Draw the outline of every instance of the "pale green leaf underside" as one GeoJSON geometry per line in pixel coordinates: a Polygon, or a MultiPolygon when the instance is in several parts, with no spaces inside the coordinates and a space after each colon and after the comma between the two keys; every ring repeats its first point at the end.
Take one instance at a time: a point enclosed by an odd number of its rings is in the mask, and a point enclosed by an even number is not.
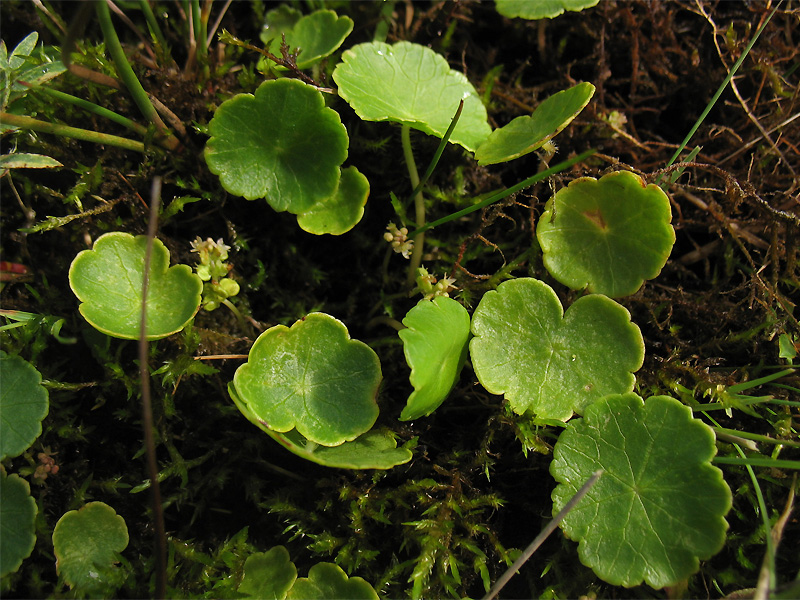
{"type": "Polygon", "coordinates": [[[400,420],[407,421],[429,415],[440,406],[455,385],[466,359],[470,329],[470,317],[465,308],[456,301],[446,297],[438,297],[431,300],[422,300],[408,312],[402,323],[408,328],[399,331],[399,335],[403,342],[406,359],[411,369],[410,381],[414,389],[401,413],[400,420]]]}
{"type": "Polygon", "coordinates": [[[339,184],[340,166],[346,158],[349,141],[346,129],[335,111],[326,107],[321,92],[297,80],[280,79],[263,82],[254,94],[239,94],[220,105],[209,125],[210,136],[204,154],[210,171],[218,175],[225,190],[250,200],[264,197],[274,210],[300,214],[311,209],[316,203],[332,196],[339,184]]]}
{"type": "Polygon", "coordinates": [[[282,546],[275,546],[268,551],[251,554],[244,563],[244,576],[237,591],[262,600],[283,600],[297,578],[297,571],[286,548],[282,546]]]}
{"type": "Polygon", "coordinates": [[[517,17],[530,20],[556,17],[566,11],[578,11],[597,5],[600,0],[495,0],[497,11],[504,16],[511,18],[517,17]]]}
{"type": "Polygon", "coordinates": [[[399,42],[393,45],[377,42],[356,45],[342,54],[343,61],[334,69],[333,78],[339,87],[339,95],[345,99],[362,119],[370,121],[395,121],[441,138],[447,131],[462,99],[464,106],[461,116],[449,140],[473,152],[491,133],[486,110],[473,86],[463,74],[451,69],[445,58],[428,48],[408,42],[399,42]]]}
{"type": "Polygon", "coordinates": [[[38,511],[36,503],[30,494],[30,487],[27,481],[15,474],[7,475],[3,470],[0,474],[0,577],[16,571],[33,550],[35,543],[35,518],[38,511]]]}
{"type": "Polygon", "coordinates": [[[594,94],[595,88],[591,83],[581,83],[573,87],[559,92],[544,100],[530,116],[520,116],[501,128],[494,130],[485,142],[477,149],[475,156],[480,165],[496,164],[518,158],[537,149],[564,129],[583,109],[594,94]]]}
{"type": "Polygon", "coordinates": [[[395,440],[390,431],[380,430],[371,430],[361,435],[354,440],[346,442],[334,447],[322,446],[310,441],[295,430],[284,433],[279,433],[270,429],[252,413],[237,392],[232,382],[228,386],[229,395],[245,417],[289,451],[305,459],[327,467],[354,469],[388,469],[407,462],[413,457],[411,451],[405,447],[397,448],[395,440]]]}
{"type": "Polygon", "coordinates": [[[379,415],[376,397],[381,377],[380,362],[374,351],[361,341],[350,339],[346,326],[333,317],[323,313],[312,313],[289,328],[280,324],[262,333],[251,348],[247,362],[239,367],[234,376],[235,390],[252,415],[269,429],[279,433],[284,433],[296,428],[301,435],[315,443],[332,447],[353,440],[370,429],[379,415]]]}
{"type": "Polygon", "coordinates": [[[54,528],[52,537],[57,571],[72,588],[82,588],[87,591],[114,583],[117,558],[116,555],[124,550],[128,543],[128,531],[123,517],[117,514],[114,509],[102,502],[90,502],[79,510],[66,512],[59,520],[54,528]]]}
{"type": "Polygon", "coordinates": [[[17,456],[30,447],[42,431],[41,422],[49,412],[48,390],[41,385],[42,377],[35,367],[20,357],[3,355],[0,359],[0,459],[17,456]]]}
{"type": "Polygon", "coordinates": [[[710,558],[723,547],[727,525],[724,516],[731,507],[731,493],[719,469],[709,464],[716,451],[714,435],[710,428],[692,416],[691,410],[672,398],[657,395],[644,401],[634,393],[609,396],[589,406],[584,417],[570,422],[555,446],[550,472],[559,483],[552,494],[555,515],[595,470],[604,469],[604,475],[560,525],[570,538],[579,542],[579,559],[608,583],[629,587],[645,583],[656,589],[676,584],[698,570],[700,560],[710,558]]]}
{"type": "Polygon", "coordinates": [[[504,395],[515,412],[519,414],[530,411],[540,418],[566,421],[575,413],[582,414],[588,405],[608,394],[632,391],[635,380],[633,373],[643,365],[644,345],[639,328],[630,321],[630,315],[625,308],[605,296],[591,295],[580,298],[564,313],[560,302],[554,291],[543,282],[529,277],[503,282],[497,289],[484,295],[473,315],[470,353],[474,370],[481,384],[491,393],[504,395]]]}
{"type": "Polygon", "coordinates": [[[646,280],[657,276],[667,261],[675,240],[675,233],[671,223],[671,211],[669,199],[660,187],[652,184],[646,185],[638,175],[625,171],[604,175],[600,180],[589,177],[574,180],[548,201],[537,225],[537,237],[542,248],[545,268],[560,282],[574,289],[583,289],[612,297],[621,297],[635,293],[646,280]]]}
{"type": "MultiPolygon", "coordinates": [[[[69,283],[74,293],[82,303],[79,307],[80,312],[93,327],[110,336],[126,339],[138,339],[140,330],[143,273],[147,238],[122,232],[110,232],[96,239],[92,249],[80,252],[72,262],[69,272],[69,283]]],[[[181,330],[194,316],[200,305],[202,282],[186,264],[169,267],[169,252],[160,240],[154,238],[150,267],[146,317],[147,340],[162,338],[181,330]]]]}
{"type": "Polygon", "coordinates": [[[290,590],[287,597],[291,600],[326,600],[337,599],[360,600],[378,600],[378,596],[373,587],[361,577],[350,577],[337,565],[330,563],[319,563],[310,568],[308,578],[298,578],[294,585],[290,590]]]}
{"type": "Polygon", "coordinates": [[[300,52],[296,61],[298,68],[305,69],[334,52],[352,31],[354,23],[348,16],[339,17],[333,10],[318,10],[308,15],[304,16],[291,25],[287,24],[282,28],[271,27],[262,37],[271,38],[271,42],[266,49],[280,57],[281,34],[285,34],[285,39],[290,52],[294,53],[299,47],[300,52]]]}
{"type": "Polygon", "coordinates": [[[297,216],[299,226],[305,231],[319,235],[323,234],[340,235],[350,230],[361,220],[369,194],[370,188],[367,178],[353,166],[342,170],[340,181],[335,194],[331,197],[318,202],[307,211],[297,216]]]}

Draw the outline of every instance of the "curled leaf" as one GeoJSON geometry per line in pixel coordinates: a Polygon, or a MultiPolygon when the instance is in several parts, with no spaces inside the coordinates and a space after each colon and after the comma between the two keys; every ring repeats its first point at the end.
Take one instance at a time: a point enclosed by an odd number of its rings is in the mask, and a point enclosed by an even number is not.
{"type": "Polygon", "coordinates": [[[334,446],[353,440],[370,429],[378,417],[376,398],[381,376],[379,359],[372,349],[362,342],[351,339],[345,325],[333,317],[323,313],[312,313],[289,328],[280,324],[262,333],[251,348],[247,362],[239,367],[234,376],[235,391],[250,414],[267,428],[281,434],[296,428],[301,435],[317,445],[334,446]]]}
{"type": "Polygon", "coordinates": [[[240,397],[232,381],[228,386],[229,395],[237,407],[247,419],[292,453],[305,459],[327,467],[353,469],[388,469],[407,462],[413,457],[408,444],[398,449],[396,440],[390,431],[373,429],[352,440],[333,447],[323,446],[309,440],[295,429],[282,433],[277,432],[266,426],[264,422],[258,419],[240,397]]]}
{"type": "Polygon", "coordinates": [[[569,125],[588,103],[595,91],[595,86],[589,83],[581,83],[573,87],[559,92],[545,99],[530,116],[519,116],[503,127],[493,131],[477,150],[475,156],[480,165],[496,164],[521,157],[539,148],[569,125]]]}
{"type": "Polygon", "coordinates": [[[439,296],[431,300],[422,300],[408,312],[402,323],[408,327],[400,331],[399,335],[403,342],[406,359],[411,369],[410,381],[414,387],[399,420],[412,420],[430,414],[441,405],[455,384],[466,360],[470,327],[470,318],[465,308],[453,299],[439,296]]]}

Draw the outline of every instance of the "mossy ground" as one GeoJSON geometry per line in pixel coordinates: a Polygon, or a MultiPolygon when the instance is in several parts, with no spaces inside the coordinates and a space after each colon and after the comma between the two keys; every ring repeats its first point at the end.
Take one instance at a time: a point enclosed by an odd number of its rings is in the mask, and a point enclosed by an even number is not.
{"type": "MultiPolygon", "coordinates": [[[[6,597],[60,597],[70,593],[57,581],[50,535],[59,516],[92,500],[104,500],[126,519],[131,538],[123,567],[129,575],[119,597],[146,597],[152,592],[152,539],[147,490],[131,493],[145,478],[135,343],[104,338],[82,321],[66,278],[72,258],[105,231],[145,232],[151,179],[164,178],[163,198],[200,196],[159,228],[174,262],[195,264],[189,243],[198,235],[230,243],[235,276],[243,287],[236,304],[254,320],[245,330],[225,308],[199,314],[191,330],[151,345],[155,420],[169,550],[171,595],[223,597],[235,590],[247,555],[283,543],[303,576],[316,561],[335,561],[389,597],[404,597],[416,580],[424,598],[477,596],[505,570],[510,548],[523,549],[551,516],[549,452],[558,432],[506,414],[502,399],[485,394],[468,367],[448,401],[430,417],[409,423],[396,421],[410,390],[403,351],[393,331],[369,324],[375,316],[401,317],[417,300],[402,297],[406,262],[388,252],[381,236],[393,215],[388,192],[410,193],[396,126],[360,121],[344,102],[333,100],[350,134],[349,164],[357,165],[373,186],[364,220],[351,232],[337,238],[301,232],[292,216],[227,194],[201,160],[206,137],[191,126],[208,123],[216,106],[235,93],[254,90],[263,77],[253,71],[257,55],[212,43],[209,76],[184,71],[186,36],[175,6],[169,3],[170,21],[164,28],[178,67],[150,63],[128,30],[117,23],[144,86],[169,107],[188,128],[180,153],[155,150],[145,155],[42,134],[21,133],[3,138],[3,148],[47,154],[65,165],[56,171],[16,171],[2,179],[2,260],[26,264],[31,274],[2,288],[2,307],[66,318],[62,334],[77,337],[75,345],[61,345],[42,327],[2,332],[3,347],[33,363],[54,386],[43,434],[25,455],[3,462],[7,472],[34,471],[40,451],[53,455],[60,472],[32,485],[39,508],[36,550],[2,585],[6,597]],[[289,454],[243,419],[225,389],[241,359],[195,361],[198,356],[246,353],[260,328],[293,322],[314,309],[331,313],[380,354],[384,376],[380,423],[393,428],[401,442],[419,438],[412,462],[384,473],[328,470],[289,454]],[[49,231],[27,234],[18,231],[52,216],[64,216],[104,206],[114,206],[49,231]]],[[[540,24],[503,19],[489,2],[396,3],[387,41],[406,40],[430,46],[466,74],[484,97],[493,127],[530,112],[542,99],[581,80],[598,87],[591,103],[556,140],[560,157],[596,148],[593,159],[488,209],[430,232],[424,264],[431,272],[456,276],[459,299],[472,310],[494,276],[535,276],[553,285],[566,305],[579,296],[550,279],[536,251],[534,227],[546,199],[575,177],[631,168],[651,181],[665,165],[769,10],[763,3],[608,2],[540,24]]],[[[622,301],[644,334],[647,355],[636,386],[642,397],[659,392],[702,402],[704,392],[764,375],[778,363],[778,337],[785,333],[800,341],[795,305],[800,287],[797,120],[800,65],[798,13],[785,4],[768,25],[735,79],[739,96],[728,88],[689,144],[703,150],[670,191],[677,242],[662,275],[622,301]]],[[[728,543],[677,595],[712,598],[755,585],[765,551],[765,533],[751,481],[741,467],[723,469],[734,496],[728,543]]],[[[575,543],[554,534],[504,592],[507,597],[664,597],[665,591],[609,587],[578,562],[575,543]]],[[[456,146],[444,153],[427,193],[430,220],[456,211],[472,198],[529,176],[541,166],[534,154],[500,167],[481,168],[456,146]]],[[[31,2],[2,2],[3,38],[10,48],[33,29],[45,44],[60,44],[55,27],[31,2]]],[[[720,418],[724,427],[797,439],[797,410],[775,405],[720,418]]],[[[63,75],[53,85],[138,120],[138,112],[126,95],[63,75]]],[[[126,136],[116,125],[37,96],[36,117],[126,136]]],[[[241,39],[256,41],[263,5],[234,2],[221,25],[241,39]]],[[[372,39],[381,5],[360,2],[331,5],[357,23],[345,46],[372,39]]],[[[793,481],[790,472],[756,470],[773,523],[782,510],[793,481]]],[[[796,578],[800,565],[790,541],[800,533],[796,518],[787,524],[775,566],[781,583],[796,578]]],[[[109,70],[96,46],[102,35],[91,22],[79,43],[95,70],[109,70]]],[[[418,163],[425,166],[439,140],[411,132],[418,163]]],[[[796,375],[779,386],[752,392],[790,399],[800,385],[796,375]]],[[[50,9],[68,22],[75,5],[53,2],[50,9]]]]}

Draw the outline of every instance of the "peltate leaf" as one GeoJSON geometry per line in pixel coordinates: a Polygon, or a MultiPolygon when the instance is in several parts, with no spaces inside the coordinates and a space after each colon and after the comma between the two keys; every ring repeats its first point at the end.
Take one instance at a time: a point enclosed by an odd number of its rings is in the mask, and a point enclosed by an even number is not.
{"type": "Polygon", "coordinates": [[[19,356],[8,356],[3,353],[0,357],[0,427],[0,459],[17,456],[30,447],[42,431],[41,423],[49,411],[48,391],[41,385],[42,377],[37,369],[19,356]]]}
{"type": "MultiPolygon", "coordinates": [[[[92,249],[80,252],[72,262],[69,272],[70,287],[82,303],[79,307],[80,312],[93,327],[110,336],[126,339],[138,339],[141,319],[142,285],[147,237],[131,235],[123,232],[112,232],[100,236],[95,242],[92,249]]],[[[150,267],[146,317],[147,340],[160,339],[181,330],[193,317],[199,308],[203,281],[186,265],[169,266],[170,253],[160,240],[154,238],[150,267]]]]}
{"type": "Polygon", "coordinates": [[[410,381],[414,388],[400,416],[400,420],[412,420],[430,414],[441,405],[457,381],[467,356],[470,322],[469,314],[461,304],[447,297],[437,297],[432,300],[422,300],[408,312],[402,323],[407,327],[398,334],[403,342],[406,359],[411,369],[410,381]]]}
{"type": "Polygon", "coordinates": [[[125,549],[129,541],[127,528],[124,519],[109,506],[102,502],[90,502],[78,511],[69,511],[59,519],[53,531],[53,544],[58,574],[63,577],[71,588],[80,588],[86,591],[114,588],[119,585],[121,574],[115,564],[117,560],[117,554],[125,549]]]}
{"type": "Polygon", "coordinates": [[[35,543],[35,519],[38,509],[35,501],[31,496],[28,482],[15,474],[7,475],[4,470],[0,470],[0,542],[0,577],[16,571],[33,550],[35,543]]]}
{"type": "Polygon", "coordinates": [[[608,394],[632,391],[635,380],[633,373],[643,365],[644,345],[639,328],[630,321],[630,315],[625,308],[605,296],[591,295],[580,298],[564,313],[560,302],[554,291],[543,282],[529,277],[504,282],[495,290],[484,295],[473,315],[472,330],[475,337],[469,342],[473,368],[481,384],[491,393],[505,395],[515,413],[522,414],[529,410],[540,418],[566,421],[575,413],[581,414],[588,405],[608,394]]]}
{"type": "Polygon", "coordinates": [[[297,578],[297,571],[286,548],[282,546],[276,546],[264,553],[256,553],[249,556],[244,565],[244,576],[240,585],[238,591],[253,597],[265,600],[283,600],[297,578]]]}
{"type": "Polygon", "coordinates": [[[497,11],[502,15],[511,18],[517,17],[530,20],[556,17],[566,11],[578,11],[597,5],[600,0],[495,0],[497,11]]]}
{"type": "Polygon", "coordinates": [[[263,82],[254,94],[239,94],[221,104],[209,124],[210,137],[205,148],[205,158],[210,170],[218,176],[225,190],[248,199],[265,198],[274,210],[299,214],[311,210],[314,204],[334,195],[339,184],[340,166],[347,157],[348,136],[337,112],[326,107],[321,92],[295,79],[280,79],[263,82]]]}
{"type": "Polygon", "coordinates": [[[323,234],[340,235],[352,229],[362,218],[370,189],[368,179],[354,167],[343,169],[336,193],[331,197],[316,203],[307,211],[297,216],[299,226],[305,231],[319,235],[323,234]]]}
{"type": "Polygon", "coordinates": [[[353,108],[360,118],[370,121],[395,121],[441,138],[446,132],[461,100],[464,99],[464,109],[449,140],[473,152],[488,136],[491,130],[487,120],[486,110],[473,86],[463,74],[451,69],[445,58],[426,47],[408,42],[399,42],[393,45],[377,42],[358,44],[342,54],[343,62],[337,65],[332,77],[339,87],[339,93],[353,108]]]}
{"type": "Polygon", "coordinates": [[[581,83],[573,87],[559,92],[544,100],[530,116],[519,116],[503,127],[493,131],[486,141],[481,144],[474,156],[480,165],[496,164],[521,157],[539,148],[565,128],[586,107],[596,88],[590,83],[581,83]]]}
{"type": "Polygon", "coordinates": [[[340,599],[357,600],[378,600],[378,596],[373,587],[361,577],[350,577],[337,565],[330,563],[319,563],[310,568],[308,578],[298,578],[287,597],[291,600],[336,600],[340,599]]]}
{"type": "Polygon", "coordinates": [[[553,493],[554,515],[594,471],[603,468],[604,474],[583,500],[565,518],[560,526],[570,538],[579,542],[579,557],[608,583],[630,587],[645,582],[656,589],[675,584],[698,570],[700,560],[710,558],[723,547],[727,525],[724,516],[731,507],[731,493],[719,469],[709,464],[716,451],[714,434],[710,428],[692,416],[691,410],[673,398],[658,395],[644,401],[633,392],[607,397],[589,406],[583,418],[571,421],[556,443],[550,472],[559,483],[553,493]]]}
{"type": "Polygon", "coordinates": [[[353,440],[370,429],[379,415],[376,397],[381,377],[380,362],[374,351],[361,341],[351,339],[345,325],[333,317],[323,313],[312,313],[289,328],[280,324],[262,333],[251,348],[247,362],[239,367],[234,376],[235,391],[251,413],[266,427],[279,433],[284,433],[296,428],[299,433],[312,442],[333,447],[353,440]]]}
{"type": "Polygon", "coordinates": [[[624,171],[604,175],[600,180],[589,177],[576,179],[558,192],[548,201],[537,225],[537,237],[542,248],[544,265],[556,280],[574,289],[583,289],[612,297],[621,297],[635,293],[645,280],[657,277],[668,258],[675,240],[675,233],[671,223],[670,200],[660,187],[652,184],[648,185],[636,174],[624,171]]]}

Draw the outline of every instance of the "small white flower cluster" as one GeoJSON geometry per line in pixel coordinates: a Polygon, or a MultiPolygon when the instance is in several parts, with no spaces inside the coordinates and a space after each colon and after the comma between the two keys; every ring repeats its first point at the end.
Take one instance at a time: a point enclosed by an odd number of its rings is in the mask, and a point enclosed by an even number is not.
{"type": "Polygon", "coordinates": [[[390,243],[394,252],[401,254],[404,258],[409,259],[413,246],[413,240],[408,238],[408,229],[405,227],[398,229],[394,223],[390,223],[387,227],[387,231],[384,235],[384,239],[390,243]]]}
{"type": "Polygon", "coordinates": [[[417,278],[417,290],[422,293],[426,300],[431,300],[435,297],[440,296],[449,297],[449,293],[457,289],[453,284],[456,282],[455,278],[447,277],[442,278],[442,280],[437,282],[435,275],[429,274],[425,268],[419,268],[417,278]]]}

